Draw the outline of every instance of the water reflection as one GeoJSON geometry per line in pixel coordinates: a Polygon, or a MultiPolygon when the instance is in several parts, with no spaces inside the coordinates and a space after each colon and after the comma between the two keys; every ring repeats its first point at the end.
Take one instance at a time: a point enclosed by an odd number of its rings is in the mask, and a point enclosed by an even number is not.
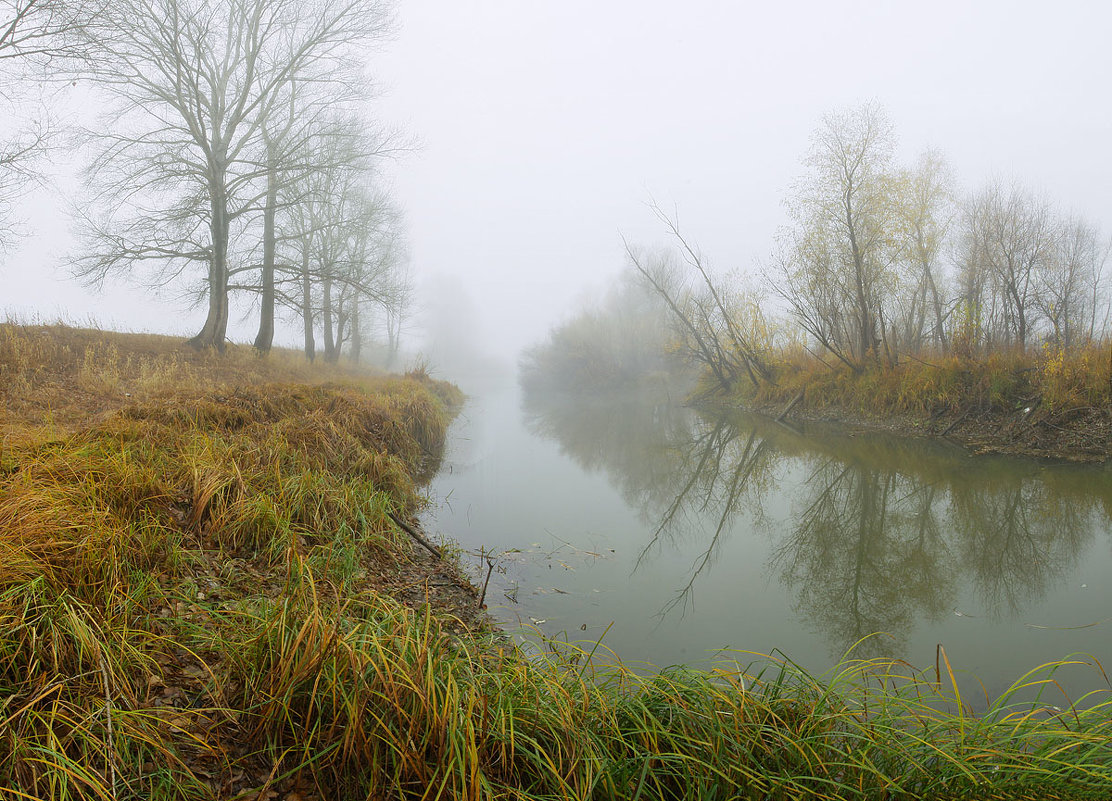
{"type": "Polygon", "coordinates": [[[1065,466],[1049,468],[1030,461],[969,457],[964,451],[940,443],[871,435],[852,435],[822,426],[799,431],[760,417],[734,413],[701,415],[677,405],[664,395],[570,403],[525,398],[526,424],[534,434],[552,439],[586,470],[602,471],[648,525],[635,570],[666,556],[680,543],[697,551],[684,585],[675,587],[661,614],[690,611],[699,582],[715,565],[725,541],[732,537],[770,537],[774,545],[768,570],[789,589],[797,616],[822,636],[835,658],[875,631],[892,637],[866,639],[856,654],[900,656],[916,624],[968,613],[957,607],[971,590],[981,614],[1008,618],[1041,599],[1067,571],[1076,569],[1080,555],[1109,520],[1109,483],[1104,470],[1065,466]]]}
{"type": "Polygon", "coordinates": [[[793,525],[773,558],[785,582],[796,592],[797,610],[825,635],[835,651],[842,652],[874,632],[886,632],[896,639],[871,638],[860,646],[860,655],[875,655],[879,649],[900,651],[917,616],[935,620],[948,611],[954,592],[958,563],[940,525],[938,486],[865,462],[824,457],[814,460],[793,514],[793,525]]]}

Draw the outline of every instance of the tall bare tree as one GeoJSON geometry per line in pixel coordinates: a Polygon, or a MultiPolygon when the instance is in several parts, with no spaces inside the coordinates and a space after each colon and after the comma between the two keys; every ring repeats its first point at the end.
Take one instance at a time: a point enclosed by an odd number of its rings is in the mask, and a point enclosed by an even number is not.
{"type": "MultiPolygon", "coordinates": [[[[383,192],[376,190],[376,159],[396,141],[367,126],[358,117],[346,116],[320,125],[304,143],[308,151],[292,161],[305,163],[304,169],[288,171],[276,191],[268,178],[268,197],[264,210],[263,263],[261,287],[243,283],[238,287],[260,290],[263,310],[256,348],[265,353],[274,304],[290,308],[301,318],[306,358],[315,359],[319,332],[326,360],[336,361],[344,344],[364,332],[359,326],[361,312],[372,306],[396,310],[401,297],[409,297],[403,288],[400,216],[383,192]]],[[[248,259],[238,272],[253,272],[255,261],[248,259]]]]}
{"type": "Polygon", "coordinates": [[[408,148],[403,136],[368,119],[364,112],[369,100],[360,71],[363,66],[354,59],[329,61],[327,72],[308,68],[281,90],[283,97],[276,105],[277,114],[263,121],[261,141],[256,158],[257,189],[255,218],[262,229],[260,251],[233,272],[259,269],[260,326],[254,344],[259,353],[267,353],[273,341],[275,309],[279,294],[275,283],[289,265],[277,265],[275,260],[281,248],[278,238],[282,215],[299,202],[313,202],[311,195],[332,179],[311,180],[312,176],[324,176],[353,171],[371,175],[378,160],[408,148]]]}

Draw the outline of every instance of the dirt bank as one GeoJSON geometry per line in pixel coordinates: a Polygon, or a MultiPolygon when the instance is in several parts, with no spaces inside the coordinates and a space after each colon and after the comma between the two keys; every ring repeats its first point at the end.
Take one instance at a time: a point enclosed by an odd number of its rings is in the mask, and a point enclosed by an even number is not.
{"type": "MultiPolygon", "coordinates": [[[[904,436],[944,438],[966,447],[974,454],[1002,454],[1074,462],[1097,463],[1112,459],[1112,414],[1110,410],[1090,407],[1055,411],[1035,408],[1025,408],[1009,414],[993,411],[948,412],[932,416],[894,413],[876,414],[834,406],[816,406],[800,403],[785,418],[816,422],[831,422],[862,430],[880,430],[904,436]]],[[[751,410],[775,417],[783,412],[784,404],[755,404],[751,410]]]]}

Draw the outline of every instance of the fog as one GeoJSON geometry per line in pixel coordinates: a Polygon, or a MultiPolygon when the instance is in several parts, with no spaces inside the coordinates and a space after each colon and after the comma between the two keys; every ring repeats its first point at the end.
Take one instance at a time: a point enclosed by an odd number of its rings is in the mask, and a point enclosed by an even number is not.
{"type": "MultiPolygon", "coordinates": [[[[625,266],[622,236],[647,246],[665,238],[648,200],[675,212],[715,267],[755,271],[786,219],[782,202],[801,173],[810,135],[825,112],[870,101],[882,103],[899,137],[899,158],[909,160],[929,145],[941,149],[969,190],[993,175],[1019,179],[1105,228],[1112,229],[1112,162],[1104,151],[1112,133],[1112,111],[1100,96],[1112,71],[1106,43],[1112,9],[1097,3],[949,2],[931,4],[663,2],[546,3],[494,0],[450,4],[399,0],[394,36],[369,55],[369,74],[376,88],[372,116],[415,137],[419,146],[386,164],[384,176],[405,216],[409,256],[418,292],[405,346],[449,363],[455,354],[492,354],[508,361],[572,312],[577,300],[602,291],[625,266]]],[[[57,185],[32,192],[20,211],[33,235],[4,257],[1,309],[19,317],[97,321],[115,327],[193,334],[205,316],[172,285],[156,296],[112,283],[96,294],[75,283],[59,265],[74,246],[65,214],[76,165],[54,156],[57,185]]],[[[229,337],[249,342],[257,327],[249,305],[233,309],[229,337]]],[[[297,345],[298,322],[279,322],[276,342],[297,345]]],[[[80,115],[91,101],[77,86],[66,113],[80,115]]]]}

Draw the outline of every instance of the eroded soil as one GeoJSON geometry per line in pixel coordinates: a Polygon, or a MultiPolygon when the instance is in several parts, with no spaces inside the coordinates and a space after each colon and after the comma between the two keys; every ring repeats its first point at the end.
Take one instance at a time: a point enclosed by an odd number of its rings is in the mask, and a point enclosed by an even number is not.
{"type": "MultiPolygon", "coordinates": [[[[835,423],[862,430],[880,430],[904,436],[944,438],[966,447],[974,454],[1002,454],[1074,462],[1098,463],[1112,459],[1112,410],[1089,407],[1062,410],[1024,409],[1008,414],[995,411],[971,411],[958,414],[946,413],[929,417],[906,414],[871,414],[833,407],[810,408],[798,407],[788,415],[788,419],[835,423]]],[[[773,416],[780,415],[782,407],[767,405],[753,410],[773,416]]]]}

